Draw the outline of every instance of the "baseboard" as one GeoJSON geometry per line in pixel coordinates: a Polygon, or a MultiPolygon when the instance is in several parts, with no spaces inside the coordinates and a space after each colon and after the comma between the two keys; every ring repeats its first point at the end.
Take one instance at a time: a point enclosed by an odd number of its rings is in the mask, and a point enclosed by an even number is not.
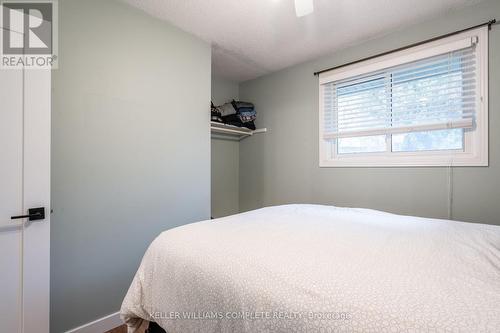
{"type": "Polygon", "coordinates": [[[119,312],[114,313],[96,320],[75,328],[67,331],[64,333],[103,333],[114,328],[119,326],[123,324],[123,321],[120,319],[119,312]]]}

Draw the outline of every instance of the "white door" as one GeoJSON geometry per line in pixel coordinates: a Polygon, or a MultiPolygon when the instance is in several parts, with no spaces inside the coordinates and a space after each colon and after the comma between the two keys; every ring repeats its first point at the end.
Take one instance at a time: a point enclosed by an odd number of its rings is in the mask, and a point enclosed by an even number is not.
{"type": "Polygon", "coordinates": [[[50,70],[32,69],[0,69],[0,332],[13,333],[49,333],[49,313],[50,203],[50,93],[51,81],[50,70]],[[11,219],[12,216],[28,214],[28,208],[44,207],[46,218],[32,221],[28,218],[11,219]]]}

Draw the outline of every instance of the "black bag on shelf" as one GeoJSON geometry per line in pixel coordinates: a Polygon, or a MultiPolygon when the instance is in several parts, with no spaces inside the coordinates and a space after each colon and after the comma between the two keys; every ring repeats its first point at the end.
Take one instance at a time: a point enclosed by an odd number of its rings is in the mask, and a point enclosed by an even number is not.
{"type": "Polygon", "coordinates": [[[211,103],[211,121],[220,122],[222,123],[223,121],[219,108],[214,105],[212,101],[211,103]]]}

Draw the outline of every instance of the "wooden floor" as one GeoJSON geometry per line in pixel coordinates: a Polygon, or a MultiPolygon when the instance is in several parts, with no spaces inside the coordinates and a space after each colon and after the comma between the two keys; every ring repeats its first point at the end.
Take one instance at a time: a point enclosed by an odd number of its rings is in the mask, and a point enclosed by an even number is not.
{"type": "MultiPolygon", "coordinates": [[[[103,333],[127,333],[127,325],[122,325],[117,327],[116,327],[111,330],[110,330],[103,333]]],[[[145,329],[140,328],[138,332],[136,333],[146,333],[145,330],[145,329]]]]}
{"type": "Polygon", "coordinates": [[[127,329],[126,325],[122,325],[106,332],[104,333],[127,333],[127,329]]]}

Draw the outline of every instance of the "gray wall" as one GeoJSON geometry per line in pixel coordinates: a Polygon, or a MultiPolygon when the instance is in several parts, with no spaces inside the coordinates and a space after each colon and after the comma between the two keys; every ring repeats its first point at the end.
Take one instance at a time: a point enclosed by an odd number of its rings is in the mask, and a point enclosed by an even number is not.
{"type": "Polygon", "coordinates": [[[211,96],[212,100],[215,105],[221,105],[234,99],[237,100],[239,99],[239,83],[214,75],[212,75],[211,81],[212,87],[211,92],[211,96]]]}
{"type": "Polygon", "coordinates": [[[211,53],[209,45],[169,25],[113,0],[60,0],[59,69],[53,72],[52,204],[54,210],[51,229],[51,332],[61,332],[117,311],[149,243],[163,230],[210,217],[210,152],[209,111],[211,76],[211,53]]]}
{"type": "MultiPolygon", "coordinates": [[[[239,142],[226,139],[218,139],[213,137],[211,141],[211,205],[213,218],[239,213],[239,142]]],[[[212,76],[212,100],[215,105],[220,105],[233,99],[237,100],[239,97],[239,84],[219,77],[212,76]]]]}
{"type": "MultiPolygon", "coordinates": [[[[283,70],[240,85],[240,98],[254,102],[259,113],[257,127],[267,127],[269,132],[241,142],[240,147],[240,210],[244,211],[263,206],[288,203],[317,203],[370,208],[405,214],[429,217],[446,218],[448,210],[447,168],[318,168],[318,79],[312,75],[314,71],[341,64],[487,21],[492,18],[500,18],[500,0],[491,0],[481,4],[448,14],[438,19],[345,49],[330,56],[283,70]]],[[[500,26],[495,26],[490,34],[490,127],[490,167],[454,168],[454,185],[453,217],[458,220],[500,224],[500,130],[500,76],[500,26]]]]}

